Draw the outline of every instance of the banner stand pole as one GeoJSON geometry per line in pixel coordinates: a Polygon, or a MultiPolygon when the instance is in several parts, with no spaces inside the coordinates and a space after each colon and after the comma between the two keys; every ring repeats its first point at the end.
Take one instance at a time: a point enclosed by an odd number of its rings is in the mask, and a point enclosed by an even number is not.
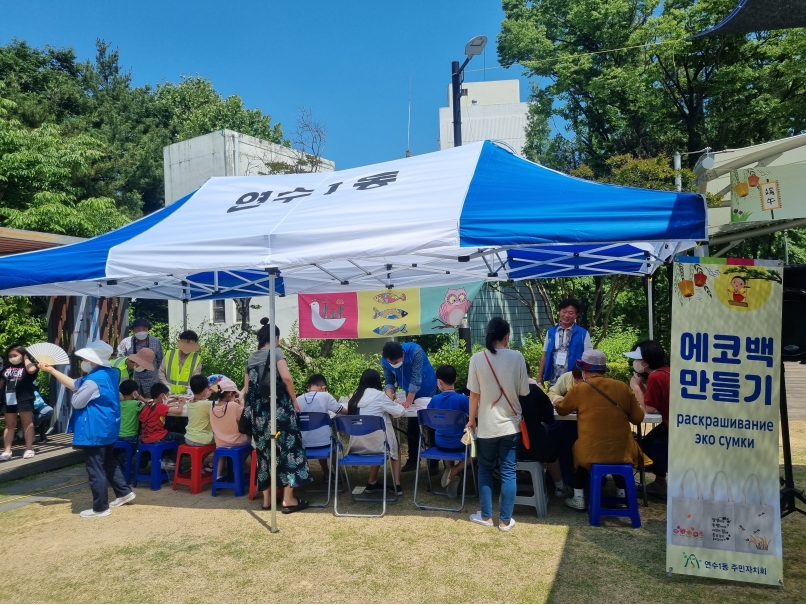
{"type": "Polygon", "coordinates": [[[806,513],[805,511],[797,506],[797,499],[806,505],[806,497],[803,491],[795,488],[792,462],[787,403],[784,365],[782,362],[781,375],[780,398],[780,417],[782,441],[784,460],[784,472],[783,487],[780,492],[781,518],[793,512],[806,513]]]}

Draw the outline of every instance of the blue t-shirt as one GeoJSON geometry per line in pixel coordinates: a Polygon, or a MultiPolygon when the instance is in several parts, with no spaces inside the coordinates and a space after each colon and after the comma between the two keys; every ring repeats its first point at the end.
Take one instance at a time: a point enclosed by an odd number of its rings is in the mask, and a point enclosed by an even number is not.
{"type": "MultiPolygon", "coordinates": [[[[449,410],[457,410],[469,415],[469,398],[463,394],[452,391],[446,391],[433,396],[428,405],[428,409],[449,410]]],[[[466,446],[460,441],[464,431],[464,427],[456,431],[448,430],[436,430],[436,446],[440,448],[451,449],[462,449],[466,446]]]]}

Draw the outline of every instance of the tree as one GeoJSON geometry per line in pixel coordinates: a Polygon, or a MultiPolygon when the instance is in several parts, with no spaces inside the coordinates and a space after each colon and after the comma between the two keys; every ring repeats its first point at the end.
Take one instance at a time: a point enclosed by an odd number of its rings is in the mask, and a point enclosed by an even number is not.
{"type": "Polygon", "coordinates": [[[806,90],[806,73],[796,65],[806,49],[806,36],[802,29],[688,40],[689,36],[712,25],[735,5],[735,0],[580,0],[504,0],[505,19],[498,40],[498,54],[503,65],[521,64],[531,75],[549,82],[544,86],[535,84],[526,150],[534,156],[552,160],[559,169],[586,163],[597,177],[609,174],[608,158],[626,153],[638,158],[651,158],[681,150],[692,152],[707,146],[714,148],[740,147],[803,131],[806,126],[806,109],[798,100],[806,90]],[[564,120],[573,136],[565,145],[560,134],[552,138],[546,126],[553,115],[564,120]]]}
{"type": "Polygon", "coordinates": [[[321,171],[324,164],[323,156],[327,138],[327,127],[315,118],[312,109],[300,107],[298,113],[295,128],[292,134],[292,139],[283,143],[288,148],[281,151],[269,150],[261,157],[251,160],[256,164],[255,168],[259,174],[286,174],[315,173],[321,171]]]}

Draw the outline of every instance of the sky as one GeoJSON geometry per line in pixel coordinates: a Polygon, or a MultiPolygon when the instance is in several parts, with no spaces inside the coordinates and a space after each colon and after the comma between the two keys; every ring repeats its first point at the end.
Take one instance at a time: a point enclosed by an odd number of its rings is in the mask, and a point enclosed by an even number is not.
{"type": "Polygon", "coordinates": [[[528,100],[529,84],[520,67],[499,68],[495,43],[504,14],[497,0],[408,0],[404,2],[352,0],[348,2],[251,0],[230,3],[210,0],[113,2],[83,0],[19,1],[0,0],[0,45],[19,38],[34,46],[73,47],[79,59],[95,58],[95,38],[102,38],[120,51],[121,66],[131,70],[134,85],[180,80],[181,75],[200,75],[209,79],[224,96],[239,94],[248,108],[258,108],[283,124],[286,133],[293,131],[299,108],[308,108],[329,130],[324,156],[336,162],[338,170],[404,157],[406,149],[409,92],[411,79],[411,152],[416,155],[438,150],[438,107],[446,105],[452,60],[464,60],[464,45],[476,35],[486,35],[489,39],[485,54],[474,58],[466,68],[466,81],[520,79],[521,101],[528,100]]]}

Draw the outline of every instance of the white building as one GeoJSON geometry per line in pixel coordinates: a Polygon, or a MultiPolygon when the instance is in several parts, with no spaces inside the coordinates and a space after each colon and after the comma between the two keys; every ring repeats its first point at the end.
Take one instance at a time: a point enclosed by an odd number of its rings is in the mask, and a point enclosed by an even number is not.
{"type": "MultiPolygon", "coordinates": [[[[266,173],[270,170],[268,165],[280,163],[294,165],[300,157],[300,152],[247,135],[228,130],[222,130],[170,145],[164,148],[165,199],[168,205],[199,188],[210,176],[242,176],[266,173]]],[[[225,326],[240,325],[241,321],[236,301],[231,300],[189,302],[187,306],[187,327],[192,330],[207,322],[225,326]]],[[[280,328],[283,338],[287,336],[292,325],[297,319],[297,295],[276,298],[276,323],[280,328]]],[[[248,304],[261,308],[248,310],[248,323],[253,327],[259,327],[259,320],[269,314],[269,297],[253,297],[248,304]]],[[[168,301],[169,324],[172,330],[183,327],[183,303],[179,301],[168,301]]],[[[320,171],[327,172],[335,170],[335,164],[329,160],[322,159],[320,171]]]]}
{"type": "MultiPolygon", "coordinates": [[[[521,154],[525,143],[525,131],[527,123],[528,104],[520,101],[520,80],[504,80],[502,81],[467,82],[461,86],[466,93],[461,98],[462,141],[465,144],[489,139],[503,142],[513,149],[517,154],[521,154]]],[[[453,128],[452,87],[449,83],[447,90],[448,107],[439,107],[439,150],[454,147],[453,128]]]]}

